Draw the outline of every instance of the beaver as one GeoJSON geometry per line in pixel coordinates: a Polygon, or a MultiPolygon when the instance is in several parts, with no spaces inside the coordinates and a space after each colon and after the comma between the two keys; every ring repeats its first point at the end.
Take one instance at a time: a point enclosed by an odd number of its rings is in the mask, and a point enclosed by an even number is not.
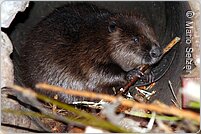
{"type": "MultiPolygon", "coordinates": [[[[72,3],[56,9],[37,24],[27,35],[24,41],[20,44],[20,48],[18,52],[18,58],[14,58],[16,68],[15,71],[15,75],[23,86],[30,87],[41,93],[52,97],[55,93],[44,91],[40,89],[35,89],[35,84],[39,82],[44,82],[66,88],[78,90],[87,90],[102,93],[113,94],[113,87],[117,89],[125,85],[128,80],[128,74],[130,75],[133,70],[140,65],[145,64],[153,65],[159,61],[162,52],[153,29],[148,24],[146,20],[142,17],[133,13],[118,13],[107,10],[88,3],[72,3]]],[[[64,102],[69,103],[86,99],[86,98],[72,96],[58,93],[59,99],[64,102]]]]}

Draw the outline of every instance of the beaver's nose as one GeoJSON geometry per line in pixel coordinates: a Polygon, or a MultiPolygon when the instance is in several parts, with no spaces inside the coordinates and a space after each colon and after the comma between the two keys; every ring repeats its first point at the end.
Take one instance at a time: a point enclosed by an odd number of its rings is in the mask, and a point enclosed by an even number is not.
{"type": "Polygon", "coordinates": [[[156,46],[152,48],[150,52],[150,56],[153,58],[158,58],[162,55],[162,51],[160,47],[156,46]]]}

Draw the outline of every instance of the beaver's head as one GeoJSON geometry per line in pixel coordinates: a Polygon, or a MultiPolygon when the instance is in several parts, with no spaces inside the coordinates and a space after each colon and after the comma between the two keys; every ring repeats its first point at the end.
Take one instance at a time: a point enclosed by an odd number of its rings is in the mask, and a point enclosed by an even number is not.
{"type": "Polygon", "coordinates": [[[123,70],[128,71],[142,64],[147,64],[151,65],[156,63],[160,59],[162,52],[161,48],[158,43],[156,39],[155,35],[151,27],[149,27],[143,19],[135,17],[136,16],[118,16],[109,22],[108,31],[109,29],[109,45],[111,53],[111,56],[112,60],[121,66],[123,70]]]}

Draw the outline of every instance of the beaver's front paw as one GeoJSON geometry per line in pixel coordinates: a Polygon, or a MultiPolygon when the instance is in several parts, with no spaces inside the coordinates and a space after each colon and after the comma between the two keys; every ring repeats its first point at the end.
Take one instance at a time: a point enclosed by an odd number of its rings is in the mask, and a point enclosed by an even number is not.
{"type": "Polygon", "coordinates": [[[141,79],[145,82],[152,83],[150,82],[154,82],[154,74],[151,72],[147,74],[145,74],[138,69],[134,69],[130,71],[129,71],[126,76],[126,79],[129,81],[131,81],[133,78],[137,76],[137,77],[141,79]]]}

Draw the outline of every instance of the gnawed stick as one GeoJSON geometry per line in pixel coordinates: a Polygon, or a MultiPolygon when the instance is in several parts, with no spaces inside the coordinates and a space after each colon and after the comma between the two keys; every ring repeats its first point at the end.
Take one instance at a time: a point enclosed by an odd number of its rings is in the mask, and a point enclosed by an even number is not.
{"type": "MultiPolygon", "coordinates": [[[[140,79],[136,76],[134,76],[134,78],[127,84],[126,85],[123,89],[122,87],[118,93],[118,95],[122,95],[128,92],[129,88],[130,87],[136,82],[138,81],[136,80],[140,79]]],[[[179,37],[175,37],[163,50],[163,52],[162,56],[164,56],[174,45],[180,41],[180,38],[179,37]]],[[[143,73],[151,66],[148,65],[141,65],[139,70],[143,73]]]]}
{"type": "MultiPolygon", "coordinates": [[[[127,107],[132,107],[138,109],[144,109],[152,111],[155,111],[159,113],[162,113],[176,115],[176,116],[185,118],[192,119],[198,122],[200,122],[200,115],[196,113],[190,111],[184,110],[179,109],[173,106],[168,106],[164,104],[150,104],[140,103],[130,100],[122,98],[120,100],[119,97],[109,95],[105,94],[96,93],[83,90],[81,92],[80,90],[66,89],[59,87],[42,83],[40,83],[36,85],[36,89],[37,88],[50,91],[58,92],[75,96],[80,96],[93,99],[102,100],[112,102],[119,100],[120,104],[127,107]]],[[[11,88],[18,88],[18,86],[14,86],[11,88]]]]}

